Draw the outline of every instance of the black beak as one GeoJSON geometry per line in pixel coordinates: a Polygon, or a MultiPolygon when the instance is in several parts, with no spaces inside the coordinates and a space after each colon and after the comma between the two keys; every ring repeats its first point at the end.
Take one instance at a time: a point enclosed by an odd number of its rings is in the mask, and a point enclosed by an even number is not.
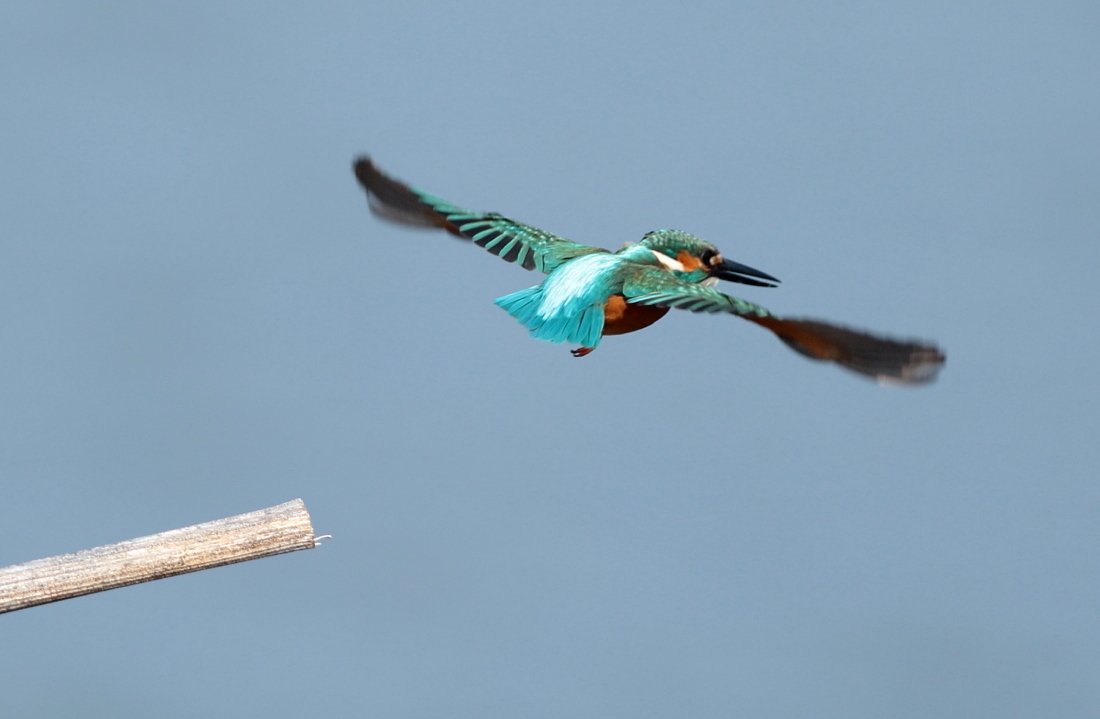
{"type": "Polygon", "coordinates": [[[758,270],[730,260],[724,260],[710,271],[711,276],[724,280],[753,286],[768,287],[776,287],[770,282],[779,283],[778,279],[758,270]],[[754,277],[771,281],[764,282],[749,278],[754,277]]]}

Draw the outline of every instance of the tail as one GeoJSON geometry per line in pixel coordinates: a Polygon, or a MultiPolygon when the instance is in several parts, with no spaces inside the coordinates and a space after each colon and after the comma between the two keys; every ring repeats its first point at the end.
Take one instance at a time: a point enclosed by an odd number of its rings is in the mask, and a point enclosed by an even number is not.
{"type": "Polygon", "coordinates": [[[894,383],[916,385],[933,382],[945,362],[945,354],[934,345],[912,341],[899,341],[881,337],[815,320],[744,316],[746,319],[769,329],[791,348],[810,359],[832,361],[850,370],[875,379],[881,383],[894,383]]]}
{"type": "Polygon", "coordinates": [[[598,346],[601,338],[604,322],[604,313],[601,306],[591,305],[574,314],[570,315],[559,312],[548,316],[541,314],[543,294],[543,285],[538,285],[499,298],[494,302],[528,328],[532,337],[545,341],[556,343],[571,342],[590,349],[598,346]]]}

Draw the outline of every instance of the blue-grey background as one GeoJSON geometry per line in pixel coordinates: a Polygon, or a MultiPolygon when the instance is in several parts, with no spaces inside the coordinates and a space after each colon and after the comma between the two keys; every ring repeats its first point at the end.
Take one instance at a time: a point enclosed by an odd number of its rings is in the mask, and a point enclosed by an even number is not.
{"type": "Polygon", "coordinates": [[[1094,2],[493,3],[9,3],[0,17],[0,566],[223,517],[303,497],[325,542],[321,548],[0,616],[0,715],[7,717],[377,716],[382,717],[1094,717],[1100,714],[1100,329],[1100,11],[1094,2]],[[541,279],[447,236],[384,225],[370,216],[349,164],[362,151],[400,178],[472,208],[498,211],[577,240],[614,248],[658,227],[684,228],[785,281],[780,289],[738,291],[772,309],[941,342],[949,361],[938,385],[916,390],[885,388],[800,358],[759,328],[728,318],[675,314],[640,334],[610,339],[589,359],[532,339],[491,300],[541,279]]]}

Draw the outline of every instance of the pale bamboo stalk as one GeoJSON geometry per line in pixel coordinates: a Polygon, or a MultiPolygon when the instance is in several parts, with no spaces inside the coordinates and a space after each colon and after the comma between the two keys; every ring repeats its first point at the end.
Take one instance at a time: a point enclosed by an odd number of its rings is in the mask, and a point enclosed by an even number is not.
{"type": "Polygon", "coordinates": [[[180,574],[315,547],[317,542],[303,500],[297,499],[270,508],[85,550],[0,568],[0,613],[180,574]]]}

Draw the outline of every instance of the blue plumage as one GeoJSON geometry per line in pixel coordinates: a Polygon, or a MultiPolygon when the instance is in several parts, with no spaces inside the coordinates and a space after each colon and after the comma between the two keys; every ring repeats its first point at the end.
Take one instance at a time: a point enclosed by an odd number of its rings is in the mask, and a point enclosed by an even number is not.
{"type": "Polygon", "coordinates": [[[623,257],[608,253],[597,253],[579,257],[554,269],[542,284],[497,299],[496,303],[528,328],[533,338],[555,343],[569,342],[590,348],[598,346],[604,326],[604,305],[621,281],[623,257]]]}

